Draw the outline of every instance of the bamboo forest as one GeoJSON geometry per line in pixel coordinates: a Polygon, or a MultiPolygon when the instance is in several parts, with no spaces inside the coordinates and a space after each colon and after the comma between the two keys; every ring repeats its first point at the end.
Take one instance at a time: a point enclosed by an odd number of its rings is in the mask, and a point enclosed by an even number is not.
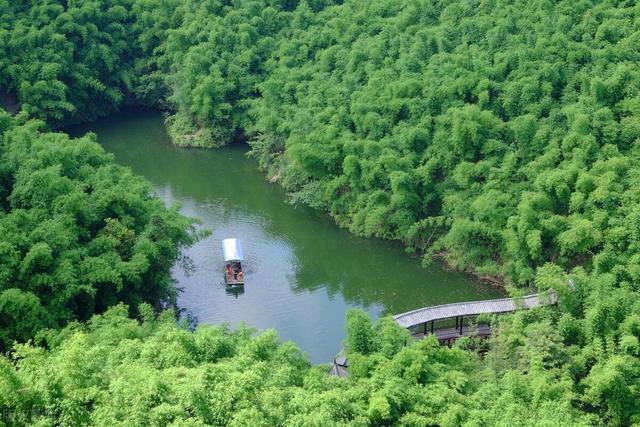
{"type": "Polygon", "coordinates": [[[623,0],[0,0],[0,426],[545,426],[640,426],[640,2],[623,0]],[[242,237],[247,261],[232,294],[222,279],[232,268],[219,246],[227,237],[242,237]]]}

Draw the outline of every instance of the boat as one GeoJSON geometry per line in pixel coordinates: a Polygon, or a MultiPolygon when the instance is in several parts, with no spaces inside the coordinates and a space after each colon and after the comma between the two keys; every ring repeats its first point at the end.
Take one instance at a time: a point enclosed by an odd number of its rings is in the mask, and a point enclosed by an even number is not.
{"type": "Polygon", "coordinates": [[[240,285],[244,285],[244,272],[242,262],[243,264],[244,258],[240,241],[235,238],[229,238],[222,241],[224,260],[224,271],[225,283],[229,286],[240,285]]]}

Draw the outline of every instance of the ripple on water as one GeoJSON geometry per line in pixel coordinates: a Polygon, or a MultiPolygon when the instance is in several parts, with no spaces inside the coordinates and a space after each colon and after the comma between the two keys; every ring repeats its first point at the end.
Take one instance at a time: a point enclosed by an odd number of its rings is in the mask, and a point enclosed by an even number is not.
{"type": "Polygon", "coordinates": [[[178,266],[172,270],[179,289],[178,304],[198,318],[200,323],[227,322],[234,326],[242,322],[259,329],[276,328],[283,339],[295,341],[316,362],[329,362],[341,346],[344,334],[344,315],[349,307],[363,308],[374,318],[384,313],[396,313],[428,305],[494,297],[501,294],[497,289],[480,285],[459,273],[446,272],[437,265],[424,269],[406,255],[399,244],[359,238],[337,228],[326,216],[307,208],[287,205],[282,188],[265,182],[254,161],[245,157],[246,147],[236,146],[215,150],[184,150],[171,146],[160,115],[153,112],[129,111],[71,131],[77,135],[92,129],[98,136],[98,140],[119,162],[151,181],[159,197],[167,204],[180,203],[184,214],[198,218],[213,233],[186,251],[196,269],[189,275],[178,266]],[[228,237],[236,237],[242,240],[246,256],[244,293],[229,293],[224,285],[221,240],[228,237]]]}

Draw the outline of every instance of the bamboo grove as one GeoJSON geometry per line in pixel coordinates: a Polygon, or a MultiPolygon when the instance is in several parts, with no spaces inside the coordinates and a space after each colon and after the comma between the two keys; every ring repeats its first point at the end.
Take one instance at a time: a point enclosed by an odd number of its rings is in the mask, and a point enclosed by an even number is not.
{"type": "Polygon", "coordinates": [[[640,6],[635,1],[501,0],[307,0],[110,0],[14,2],[0,0],[0,100],[16,115],[0,114],[0,345],[5,352],[0,369],[0,422],[18,425],[444,425],[631,425],[640,423],[640,167],[640,6]],[[497,332],[488,345],[467,338],[446,349],[429,340],[404,347],[405,333],[386,318],[372,326],[362,313],[349,312],[347,346],[354,374],[347,382],[324,376],[324,367],[312,367],[291,343],[279,344],[274,334],[205,326],[192,333],[155,309],[172,297],[170,270],[182,247],[199,238],[192,222],[155,200],[147,183],[118,167],[90,136],[73,140],[55,129],[107,115],[126,105],[149,105],[168,113],[167,126],[177,146],[213,147],[244,139],[267,176],[287,189],[293,203],[303,203],[327,212],[339,225],[358,235],[403,241],[409,253],[428,262],[439,257],[452,266],[505,284],[514,295],[531,287],[557,289],[561,304],[495,320],[497,332]]]}

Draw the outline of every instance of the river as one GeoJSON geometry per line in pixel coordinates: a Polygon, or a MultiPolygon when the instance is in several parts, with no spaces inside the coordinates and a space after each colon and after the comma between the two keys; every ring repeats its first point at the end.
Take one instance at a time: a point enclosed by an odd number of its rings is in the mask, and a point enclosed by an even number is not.
{"type": "Polygon", "coordinates": [[[285,192],[277,185],[267,183],[259,171],[255,160],[246,157],[247,145],[239,144],[214,150],[176,148],[171,144],[160,115],[156,112],[134,110],[71,129],[76,136],[90,130],[97,134],[99,143],[122,164],[150,181],[159,197],[168,204],[180,203],[183,214],[199,218],[212,234],[185,251],[193,262],[194,270],[188,273],[176,266],[173,272],[179,292],[177,305],[203,323],[228,323],[233,326],[243,322],[258,329],[275,328],[282,339],[295,341],[314,363],[328,363],[343,345],[345,313],[351,307],[362,308],[373,318],[430,305],[498,297],[504,295],[499,289],[479,282],[461,273],[447,271],[437,263],[422,269],[418,260],[408,257],[399,243],[357,237],[336,226],[326,215],[306,207],[288,205],[285,192]],[[221,240],[228,237],[236,237],[242,240],[245,254],[246,283],[243,292],[229,292],[224,285],[221,240]]]}

